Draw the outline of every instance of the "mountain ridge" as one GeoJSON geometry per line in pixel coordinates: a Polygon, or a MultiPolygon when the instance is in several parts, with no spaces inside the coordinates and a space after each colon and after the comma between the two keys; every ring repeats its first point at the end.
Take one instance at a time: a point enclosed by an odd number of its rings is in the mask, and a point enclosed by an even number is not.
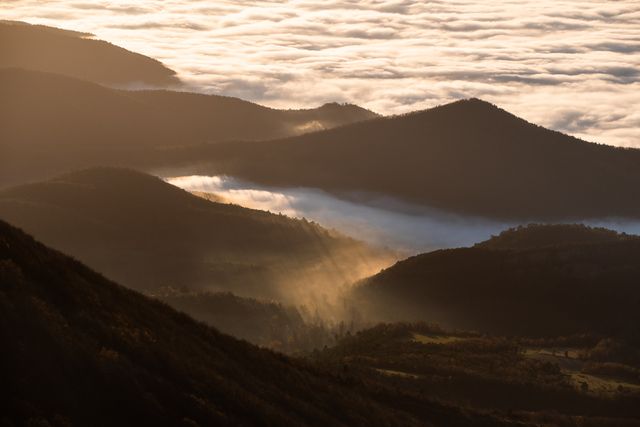
{"type": "Polygon", "coordinates": [[[613,242],[627,241],[640,239],[640,236],[631,235],[614,231],[601,227],[589,227],[582,224],[528,224],[505,230],[485,241],[476,244],[472,247],[499,250],[525,250],[529,249],[586,244],[599,244],[613,242]]]}
{"type": "Polygon", "coordinates": [[[239,139],[258,140],[285,136],[376,117],[375,113],[357,106],[341,105],[304,110],[278,110],[231,97],[162,90],[127,91],[115,89],[57,74],[13,68],[0,69],[0,149],[3,153],[0,187],[46,178],[70,170],[96,166],[125,166],[150,170],[157,166],[180,166],[173,152],[167,152],[170,148],[239,139]]]}
{"type": "Polygon", "coordinates": [[[606,217],[640,217],[640,150],[614,147],[587,142],[532,124],[487,102],[474,99],[458,101],[431,109],[398,116],[381,118],[303,135],[268,141],[263,146],[250,142],[225,143],[192,149],[191,156],[209,165],[200,167],[200,173],[226,174],[269,185],[315,187],[339,194],[354,192],[366,192],[383,195],[456,213],[506,220],[532,221],[577,220],[606,217]],[[611,186],[620,190],[611,193],[611,186]]]}
{"type": "Polygon", "coordinates": [[[93,38],[91,34],[16,21],[0,21],[0,68],[11,67],[18,67],[47,72],[54,72],[102,84],[113,85],[130,85],[134,84],[160,87],[177,86],[181,84],[175,72],[163,65],[160,61],[122,48],[110,43],[93,38]]]}

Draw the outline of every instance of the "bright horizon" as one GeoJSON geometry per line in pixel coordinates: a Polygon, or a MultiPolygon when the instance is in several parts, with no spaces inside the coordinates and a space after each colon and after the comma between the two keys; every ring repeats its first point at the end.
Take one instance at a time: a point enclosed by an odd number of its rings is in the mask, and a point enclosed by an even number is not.
{"type": "Polygon", "coordinates": [[[175,71],[194,91],[234,96],[277,108],[314,107],[330,101],[354,103],[383,114],[395,114],[428,108],[462,98],[477,97],[491,102],[529,121],[594,142],[640,148],[640,4],[633,1],[607,2],[574,1],[500,2],[334,1],[236,2],[174,1],[104,2],[32,1],[22,0],[0,3],[0,18],[94,33],[95,37],[160,60],[175,71]]]}

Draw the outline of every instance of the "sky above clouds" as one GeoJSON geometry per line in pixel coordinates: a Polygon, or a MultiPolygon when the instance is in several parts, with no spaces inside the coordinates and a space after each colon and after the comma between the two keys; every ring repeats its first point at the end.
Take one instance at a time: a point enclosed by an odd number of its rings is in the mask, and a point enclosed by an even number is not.
{"type": "Polygon", "coordinates": [[[530,121],[595,142],[640,147],[640,1],[626,1],[486,1],[334,0],[250,1],[156,0],[121,1],[57,0],[1,0],[0,17],[94,33],[99,38],[158,59],[174,70],[193,90],[235,96],[279,108],[313,107],[328,101],[352,102],[384,114],[396,114],[435,106],[461,98],[478,97],[494,103],[530,121]]]}

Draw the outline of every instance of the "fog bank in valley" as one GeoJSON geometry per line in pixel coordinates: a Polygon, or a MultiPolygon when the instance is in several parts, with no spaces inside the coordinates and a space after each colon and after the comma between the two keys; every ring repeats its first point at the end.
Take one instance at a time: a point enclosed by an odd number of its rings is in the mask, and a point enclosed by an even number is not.
{"type": "MultiPolygon", "coordinates": [[[[320,190],[307,188],[276,188],[258,185],[226,176],[205,176],[193,175],[166,178],[167,182],[189,191],[213,194],[222,201],[248,207],[315,221],[325,227],[335,229],[350,236],[375,245],[384,246],[409,254],[431,251],[436,249],[469,246],[486,239],[509,227],[520,225],[516,221],[506,222],[477,217],[458,215],[431,208],[408,205],[389,198],[368,196],[365,202],[357,202],[355,197],[345,200],[320,190]]],[[[620,219],[590,219],[569,221],[604,227],[631,234],[640,234],[640,221],[631,221],[620,219]]],[[[533,218],[528,222],[537,222],[533,218]]]]}
{"type": "Polygon", "coordinates": [[[307,188],[273,188],[257,185],[228,177],[218,176],[181,176],[167,179],[168,182],[189,191],[202,192],[214,194],[224,201],[247,207],[269,211],[299,218],[303,217],[319,223],[325,227],[335,229],[350,236],[376,245],[389,247],[409,254],[443,248],[466,246],[485,239],[507,227],[511,224],[450,214],[436,210],[411,206],[386,198],[368,199],[367,203],[344,200],[320,190],[307,188]]]}

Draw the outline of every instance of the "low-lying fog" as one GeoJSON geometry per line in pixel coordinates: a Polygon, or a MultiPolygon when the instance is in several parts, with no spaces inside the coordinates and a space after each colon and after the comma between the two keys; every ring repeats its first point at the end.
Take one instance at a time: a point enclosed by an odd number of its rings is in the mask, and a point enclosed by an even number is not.
{"type": "MultiPolygon", "coordinates": [[[[300,218],[304,217],[318,223],[327,228],[333,228],[349,236],[380,246],[384,246],[411,254],[430,251],[435,249],[468,246],[484,240],[506,228],[520,224],[516,222],[501,222],[478,217],[458,215],[434,209],[406,204],[384,197],[374,198],[368,197],[366,203],[344,200],[320,190],[307,188],[277,188],[258,185],[226,176],[202,176],[194,175],[166,178],[167,182],[186,190],[214,194],[225,202],[300,218]]],[[[581,221],[588,225],[604,227],[632,234],[640,234],[640,221],[606,220],[581,221]]]]}

